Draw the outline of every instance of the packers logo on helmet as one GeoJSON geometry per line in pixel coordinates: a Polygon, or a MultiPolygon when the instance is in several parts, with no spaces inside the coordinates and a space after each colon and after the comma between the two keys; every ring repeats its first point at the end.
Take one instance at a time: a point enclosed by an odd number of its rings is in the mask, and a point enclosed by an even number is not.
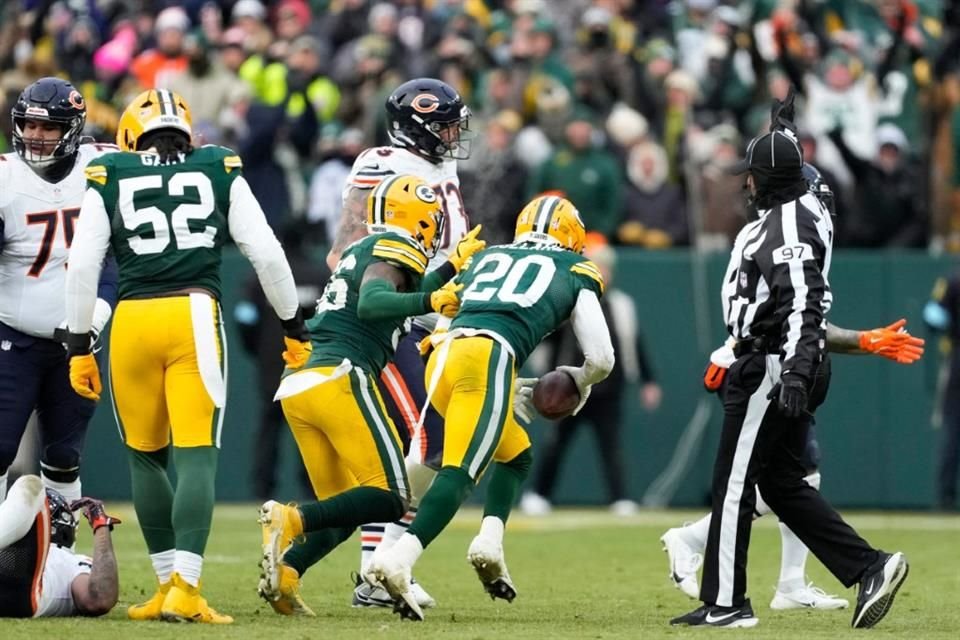
{"type": "Polygon", "coordinates": [[[367,212],[367,226],[371,233],[391,231],[411,237],[421,246],[428,257],[434,257],[443,233],[443,215],[435,192],[426,182],[412,175],[396,175],[384,179],[372,192],[368,199],[367,212]]]}
{"type": "Polygon", "coordinates": [[[151,89],[140,94],[129,104],[119,120],[116,143],[122,151],[138,151],[138,142],[144,134],[161,129],[170,129],[182,132],[192,139],[192,120],[189,106],[179,94],[165,89],[151,89]]]}
{"type": "Polygon", "coordinates": [[[515,233],[514,241],[557,245],[580,254],[584,250],[586,233],[584,225],[578,211],[569,200],[556,196],[540,196],[528,203],[518,216],[515,233]]]}

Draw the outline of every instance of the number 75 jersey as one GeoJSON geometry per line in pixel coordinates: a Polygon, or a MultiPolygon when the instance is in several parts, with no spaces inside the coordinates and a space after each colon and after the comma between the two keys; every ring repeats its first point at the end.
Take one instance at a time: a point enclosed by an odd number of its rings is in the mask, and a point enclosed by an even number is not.
{"type": "Polygon", "coordinates": [[[117,149],[112,145],[83,144],[79,147],[77,159],[73,168],[64,178],[55,184],[43,180],[15,153],[0,155],[0,218],[3,240],[0,256],[0,322],[22,333],[41,338],[52,338],[53,331],[65,321],[65,282],[67,259],[85,188],[84,168],[92,159],[117,149]]]}
{"type": "Polygon", "coordinates": [[[491,247],[473,256],[470,265],[457,279],[463,286],[460,309],[450,328],[476,329],[501,336],[512,348],[518,365],[522,364],[540,341],[567,320],[574,308],[582,290],[592,291],[600,298],[604,289],[603,278],[596,265],[582,256],[569,250],[530,243],[519,243],[491,247]]]}
{"type": "Polygon", "coordinates": [[[100,193],[111,224],[111,246],[119,268],[119,298],[156,294],[191,287],[204,288],[220,299],[220,279],[221,249],[228,236],[231,184],[241,174],[242,162],[231,149],[211,145],[195,149],[176,162],[161,164],[158,154],[136,152],[119,152],[106,155],[88,166],[86,172],[89,187],[100,193]]]}

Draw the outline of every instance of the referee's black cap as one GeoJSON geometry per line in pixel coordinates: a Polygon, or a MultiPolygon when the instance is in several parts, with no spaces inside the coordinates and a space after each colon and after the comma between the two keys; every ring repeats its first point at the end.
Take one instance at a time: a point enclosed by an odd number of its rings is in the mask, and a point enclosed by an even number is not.
{"type": "Polygon", "coordinates": [[[758,170],[767,174],[778,173],[791,174],[801,171],[804,162],[802,152],[796,134],[789,129],[778,129],[753,139],[747,147],[746,157],[729,169],[730,173],[737,175],[758,170]]]}

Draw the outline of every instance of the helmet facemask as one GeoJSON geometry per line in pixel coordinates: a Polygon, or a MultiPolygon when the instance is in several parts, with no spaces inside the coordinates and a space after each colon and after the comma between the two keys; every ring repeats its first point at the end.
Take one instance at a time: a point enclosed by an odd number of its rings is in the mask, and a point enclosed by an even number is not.
{"type": "Polygon", "coordinates": [[[29,107],[25,115],[16,113],[12,118],[13,124],[12,138],[14,147],[23,160],[35,170],[42,170],[76,153],[85,121],[84,116],[60,117],[30,113],[31,109],[42,110],[35,107],[29,107]],[[29,136],[26,131],[28,122],[50,123],[58,127],[61,136],[54,139],[45,139],[34,134],[29,136]]]}

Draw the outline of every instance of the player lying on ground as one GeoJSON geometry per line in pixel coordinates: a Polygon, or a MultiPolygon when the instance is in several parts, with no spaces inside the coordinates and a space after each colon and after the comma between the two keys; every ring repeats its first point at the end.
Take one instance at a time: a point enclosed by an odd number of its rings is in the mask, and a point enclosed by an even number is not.
{"type": "Polygon", "coordinates": [[[424,549],[446,527],[489,464],[494,462],[479,534],[472,541],[467,556],[489,595],[510,600],[517,594],[504,561],[503,541],[504,527],[532,461],[528,435],[515,418],[513,409],[515,374],[537,344],[569,317],[586,360],[582,367],[562,367],[575,381],[576,411],[586,402],[591,386],[608,376],[614,362],[613,346],[598,300],[603,290],[602,278],[596,266],[581,256],[586,234],[578,212],[569,201],[553,196],[534,198],[518,216],[514,244],[493,247],[478,254],[457,281],[463,285],[460,310],[447,331],[434,333],[427,341],[433,348],[426,370],[428,398],[446,421],[442,468],[424,496],[410,528],[390,549],[377,548],[364,579],[385,588],[395,600],[395,610],[402,616],[421,621],[424,615],[409,585],[412,568],[424,549]]]}
{"type": "MultiPolygon", "coordinates": [[[[286,372],[276,396],[281,402],[319,501],[292,508],[269,500],[260,509],[263,538],[262,577],[257,591],[278,613],[314,615],[299,596],[299,581],[304,572],[349,536],[358,525],[371,522],[389,522],[403,516],[409,502],[409,486],[396,426],[387,414],[374,378],[394,352],[406,318],[433,311],[451,318],[460,304],[453,286],[444,286],[458,271],[451,261],[425,275],[429,258],[434,255],[443,233],[442,214],[437,195],[426,182],[409,174],[386,177],[369,195],[367,219],[370,234],[349,246],[341,256],[317,306],[317,314],[307,323],[314,349],[304,371],[286,372]]],[[[483,248],[483,243],[464,239],[472,252],[483,248]]]]}
{"type": "Polygon", "coordinates": [[[109,612],[118,601],[118,570],[111,539],[113,525],[121,523],[119,519],[107,515],[101,502],[91,498],[83,498],[68,504],[62,495],[51,489],[45,489],[39,476],[28,475],[20,478],[13,484],[5,501],[0,504],[0,617],[102,616],[109,612]],[[77,522],[74,516],[74,510],[82,511],[93,531],[93,558],[73,553],[77,522]]]}

